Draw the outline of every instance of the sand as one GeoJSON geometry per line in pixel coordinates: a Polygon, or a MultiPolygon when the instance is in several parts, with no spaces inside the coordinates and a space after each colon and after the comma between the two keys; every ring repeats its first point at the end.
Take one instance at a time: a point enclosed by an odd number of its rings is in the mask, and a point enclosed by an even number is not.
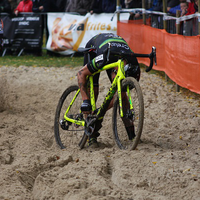
{"type": "MultiPolygon", "coordinates": [[[[61,150],[57,145],[54,138],[54,117],[57,104],[62,93],[68,86],[77,82],[76,75],[79,68],[71,68],[67,67],[59,68],[29,67],[21,66],[17,68],[2,66],[0,70],[0,200],[27,200],[31,199],[38,200],[50,199],[61,200],[100,200],[163,200],[167,199],[174,200],[184,199],[196,200],[200,199],[200,101],[175,92],[174,86],[167,83],[157,75],[142,72],[140,84],[143,92],[145,105],[145,121],[142,136],[143,143],[139,144],[136,151],[126,151],[118,149],[113,139],[111,125],[112,109],[107,113],[100,134],[100,147],[96,149],[85,148],[80,150],[77,145],[61,150]]],[[[101,79],[101,101],[108,87],[108,82],[106,74],[102,72],[101,79]]]]}

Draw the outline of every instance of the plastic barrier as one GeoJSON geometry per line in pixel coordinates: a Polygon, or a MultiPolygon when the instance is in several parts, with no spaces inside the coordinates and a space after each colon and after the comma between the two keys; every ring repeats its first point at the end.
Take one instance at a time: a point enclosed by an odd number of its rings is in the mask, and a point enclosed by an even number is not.
{"type": "MultiPolygon", "coordinates": [[[[174,34],[170,34],[163,30],[150,27],[150,26],[138,24],[134,24],[133,21],[119,21],[118,24],[118,30],[117,28],[118,35],[122,36],[127,42],[130,46],[133,51],[139,53],[149,53],[152,46],[156,46],[157,52],[157,66],[154,66],[153,69],[163,71],[169,76],[169,78],[182,87],[186,88],[192,91],[200,94],[200,36],[185,36],[174,34]]],[[[139,58],[138,61],[147,65],[148,65],[149,60],[144,58],[139,58]]]]}

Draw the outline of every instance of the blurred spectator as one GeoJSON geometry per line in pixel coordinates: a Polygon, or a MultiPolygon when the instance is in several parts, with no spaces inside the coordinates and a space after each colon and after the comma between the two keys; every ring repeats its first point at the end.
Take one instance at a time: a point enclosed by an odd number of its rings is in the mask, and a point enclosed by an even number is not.
{"type": "Polygon", "coordinates": [[[16,9],[15,8],[14,12],[16,16],[21,12],[32,12],[32,8],[33,4],[31,0],[22,0],[18,5],[16,9]]]}
{"type": "MultiPolygon", "coordinates": [[[[185,23],[185,35],[188,36],[198,35],[198,18],[192,18],[194,19],[187,20],[185,23]]],[[[198,0],[191,0],[191,1],[188,6],[188,9],[186,15],[189,15],[194,14],[198,12],[198,0]]]]}
{"type": "Polygon", "coordinates": [[[102,0],[94,0],[90,11],[91,14],[96,13],[102,13],[102,0]]]}
{"type": "Polygon", "coordinates": [[[125,4],[126,8],[142,8],[142,1],[140,0],[125,0],[125,4]]]}
{"type": "Polygon", "coordinates": [[[178,0],[168,0],[167,3],[167,10],[168,12],[171,8],[176,6],[180,4],[180,1],[178,0]]]}
{"type": "Polygon", "coordinates": [[[155,11],[155,8],[158,7],[158,0],[153,0],[152,4],[152,8],[151,6],[148,10],[153,11],[155,11]]]}
{"type": "Polygon", "coordinates": [[[169,13],[176,15],[176,11],[179,10],[181,11],[181,17],[185,15],[187,12],[188,6],[188,2],[187,2],[184,0],[180,1],[180,4],[179,5],[174,7],[169,10],[169,13]]]}
{"type": "Polygon", "coordinates": [[[33,4],[33,6],[32,11],[35,12],[56,12],[60,11],[57,6],[56,3],[56,1],[54,0],[32,0],[33,4]]]}
{"type": "Polygon", "coordinates": [[[65,12],[65,9],[67,4],[67,0],[56,0],[56,5],[60,13],[61,12],[65,12]]]}
{"type": "MultiPolygon", "coordinates": [[[[94,0],[92,6],[92,8],[90,12],[91,14],[94,13],[114,13],[116,10],[116,5],[117,7],[116,0],[94,0]]],[[[120,5],[123,9],[125,6],[124,0],[120,0],[120,5]]]]}
{"type": "Polygon", "coordinates": [[[65,12],[78,13],[82,15],[85,15],[86,13],[91,11],[93,2],[92,0],[68,0],[66,4],[66,7],[65,12]]]}
{"type": "MultiPolygon", "coordinates": [[[[126,9],[127,8],[142,8],[142,1],[140,0],[125,0],[126,9]]],[[[131,20],[141,17],[141,11],[139,11],[135,13],[130,13],[129,21],[130,20],[131,20]]]]}
{"type": "Polygon", "coordinates": [[[11,6],[11,12],[13,13],[14,10],[17,6],[21,0],[8,0],[11,6]]]}
{"type": "Polygon", "coordinates": [[[43,12],[44,10],[44,4],[42,0],[32,0],[33,4],[32,11],[38,13],[39,12],[43,12]]]}
{"type": "MultiPolygon", "coordinates": [[[[167,11],[171,10],[169,9],[178,5],[179,5],[180,1],[179,3],[179,0],[167,0],[167,11]]],[[[163,0],[158,0],[157,4],[154,8],[153,11],[161,11],[162,13],[163,9],[163,0]]]]}
{"type": "Polygon", "coordinates": [[[7,13],[11,13],[11,7],[9,2],[7,1],[9,0],[0,0],[0,13],[6,12],[7,13]]]}
{"type": "Polygon", "coordinates": [[[186,15],[194,14],[194,13],[198,12],[198,0],[191,0],[191,1],[188,6],[187,14],[186,15]]]}
{"type": "MultiPolygon", "coordinates": [[[[116,10],[116,0],[102,0],[102,12],[105,13],[114,13],[116,10]]],[[[121,0],[120,3],[122,8],[126,7],[125,6],[124,1],[121,0]]]]}

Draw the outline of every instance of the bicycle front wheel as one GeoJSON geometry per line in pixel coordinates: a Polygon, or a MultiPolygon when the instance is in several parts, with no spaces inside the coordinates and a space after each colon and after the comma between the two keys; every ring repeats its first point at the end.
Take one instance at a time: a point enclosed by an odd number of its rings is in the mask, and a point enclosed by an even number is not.
{"type": "Polygon", "coordinates": [[[55,116],[54,125],[54,133],[55,139],[57,143],[60,147],[62,149],[72,146],[77,145],[78,142],[81,149],[82,148],[83,148],[87,140],[87,136],[84,132],[84,128],[83,126],[79,126],[75,124],[69,122],[65,122],[64,117],[65,112],[76,95],[77,95],[77,96],[71,107],[67,115],[68,117],[79,120],[83,119],[83,115],[80,113],[80,109],[82,102],[80,91],[78,95],[77,94],[77,92],[79,88],[76,84],[72,86],[68,87],[63,93],[58,103],[55,116]]]}
{"type": "Polygon", "coordinates": [[[125,78],[122,82],[122,107],[124,116],[122,117],[120,116],[119,99],[117,96],[115,100],[113,108],[113,114],[112,118],[113,122],[113,131],[115,140],[117,144],[120,149],[127,149],[132,150],[136,149],[141,137],[143,125],[144,117],[144,104],[142,92],[140,86],[138,82],[135,78],[131,77],[127,77],[129,78],[125,78]],[[129,94],[127,89],[127,88],[129,88],[129,94]],[[132,107],[130,103],[130,102],[132,102],[132,107]]]}

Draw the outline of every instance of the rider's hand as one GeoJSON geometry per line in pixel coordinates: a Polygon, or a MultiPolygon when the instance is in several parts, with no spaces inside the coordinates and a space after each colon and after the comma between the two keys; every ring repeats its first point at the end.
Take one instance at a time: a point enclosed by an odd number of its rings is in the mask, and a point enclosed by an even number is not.
{"type": "Polygon", "coordinates": [[[81,111],[86,114],[87,113],[91,111],[92,110],[92,106],[91,105],[90,100],[86,99],[88,100],[83,100],[83,102],[81,106],[81,111]]]}

